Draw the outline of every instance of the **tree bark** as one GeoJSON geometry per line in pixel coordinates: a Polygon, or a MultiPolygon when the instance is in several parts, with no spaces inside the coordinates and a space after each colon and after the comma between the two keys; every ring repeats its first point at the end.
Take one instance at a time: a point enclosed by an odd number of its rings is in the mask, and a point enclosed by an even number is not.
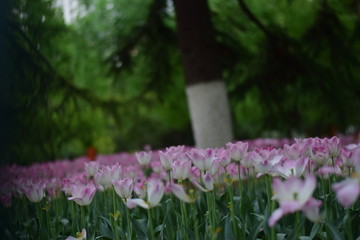
{"type": "Polygon", "coordinates": [[[178,33],[178,38],[181,52],[182,62],[184,68],[186,83],[186,91],[196,146],[203,148],[224,146],[225,143],[233,140],[233,135],[231,118],[226,88],[224,83],[221,78],[222,73],[218,56],[218,51],[215,39],[214,29],[211,21],[209,8],[206,0],[173,0],[175,8],[178,33]]]}

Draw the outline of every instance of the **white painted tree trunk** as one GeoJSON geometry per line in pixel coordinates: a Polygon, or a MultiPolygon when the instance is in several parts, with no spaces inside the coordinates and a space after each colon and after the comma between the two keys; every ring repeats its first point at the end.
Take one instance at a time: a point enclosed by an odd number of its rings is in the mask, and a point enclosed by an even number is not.
{"type": "Polygon", "coordinates": [[[186,91],[192,124],[193,131],[194,133],[196,146],[201,148],[222,147],[228,142],[233,140],[233,131],[229,105],[225,85],[223,81],[212,81],[191,85],[186,87],[186,91]]]}

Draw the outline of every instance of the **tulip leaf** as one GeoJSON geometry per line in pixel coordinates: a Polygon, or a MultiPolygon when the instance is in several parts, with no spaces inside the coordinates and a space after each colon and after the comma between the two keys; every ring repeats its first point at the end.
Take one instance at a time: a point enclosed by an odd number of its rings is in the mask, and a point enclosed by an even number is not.
{"type": "Polygon", "coordinates": [[[260,229],[266,220],[265,219],[264,217],[263,219],[256,224],[251,231],[249,236],[251,237],[248,239],[252,240],[255,240],[260,230],[260,229]]]}
{"type": "Polygon", "coordinates": [[[162,231],[163,227],[163,224],[161,224],[157,226],[154,230],[155,233],[162,231]]]}
{"type": "Polygon", "coordinates": [[[321,224],[319,223],[315,223],[312,228],[311,232],[310,233],[309,240],[312,240],[317,234],[320,230],[321,228],[321,224]]]}
{"type": "Polygon", "coordinates": [[[100,231],[101,236],[104,237],[111,239],[113,239],[113,234],[107,222],[102,219],[102,221],[100,221],[99,229],[100,231]]]}
{"type": "Polygon", "coordinates": [[[332,224],[327,221],[325,221],[326,226],[327,224],[328,229],[330,229],[332,236],[333,234],[334,239],[339,240],[344,240],[344,238],[336,227],[332,224]]]}
{"type": "Polygon", "coordinates": [[[300,236],[299,239],[302,240],[311,240],[311,237],[307,236],[300,236]]]}
{"type": "Polygon", "coordinates": [[[135,230],[137,234],[138,239],[147,239],[147,227],[146,220],[144,219],[133,219],[132,222],[135,230]]]}
{"type": "Polygon", "coordinates": [[[286,235],[287,234],[282,233],[278,233],[276,236],[276,239],[279,240],[284,240],[286,235]]]}
{"type": "Polygon", "coordinates": [[[224,237],[225,240],[231,240],[233,239],[233,235],[231,223],[231,219],[229,215],[228,214],[225,218],[224,233],[225,236],[224,237]]]}

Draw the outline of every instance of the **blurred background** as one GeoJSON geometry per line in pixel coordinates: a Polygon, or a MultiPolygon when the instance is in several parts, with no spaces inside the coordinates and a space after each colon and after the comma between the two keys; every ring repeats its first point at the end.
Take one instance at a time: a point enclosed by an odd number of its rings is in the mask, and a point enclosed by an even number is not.
{"type": "MultiPolygon", "coordinates": [[[[147,143],[154,149],[181,144],[190,145],[194,143],[186,97],[184,76],[178,43],[174,3],[170,0],[2,0],[0,4],[1,88],[1,157],[4,162],[25,164],[63,158],[72,158],[84,154],[88,148],[92,147],[102,154],[143,149],[147,143]]],[[[264,137],[290,137],[329,136],[340,133],[351,134],[358,132],[360,123],[360,0],[245,0],[208,0],[211,18],[215,32],[223,78],[226,84],[236,139],[250,139],[264,137]]]]}

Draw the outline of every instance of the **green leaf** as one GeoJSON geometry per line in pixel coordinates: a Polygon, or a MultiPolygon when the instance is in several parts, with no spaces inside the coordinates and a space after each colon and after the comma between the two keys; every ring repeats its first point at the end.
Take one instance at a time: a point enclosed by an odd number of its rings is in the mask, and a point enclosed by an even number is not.
{"type": "Polygon", "coordinates": [[[146,220],[144,219],[133,219],[132,222],[135,230],[137,234],[138,239],[147,239],[147,229],[146,220]]]}
{"type": "Polygon", "coordinates": [[[158,232],[162,231],[163,229],[163,224],[161,224],[157,226],[154,231],[155,233],[158,232]]]}
{"type": "Polygon", "coordinates": [[[278,240],[284,240],[286,235],[287,234],[282,233],[279,233],[276,235],[277,239],[278,240]]]}
{"type": "Polygon", "coordinates": [[[333,238],[337,240],[344,240],[344,238],[335,226],[327,221],[325,221],[325,223],[330,230],[332,235],[333,235],[333,238]]]}
{"type": "Polygon", "coordinates": [[[321,228],[321,224],[319,223],[315,223],[312,228],[309,238],[309,240],[312,240],[317,234],[319,232],[321,228]]]}
{"type": "Polygon", "coordinates": [[[228,214],[225,218],[224,231],[224,239],[227,240],[231,240],[233,239],[233,235],[231,223],[231,219],[229,215],[228,214]]]}
{"type": "Polygon", "coordinates": [[[291,233],[287,239],[290,239],[295,240],[297,236],[296,235],[303,226],[305,222],[305,218],[302,218],[300,223],[294,227],[293,231],[291,233]]]}
{"type": "Polygon", "coordinates": [[[255,240],[259,232],[262,225],[264,224],[265,218],[262,219],[262,220],[257,223],[251,231],[250,234],[250,238],[248,239],[252,240],[255,240]]]}
{"type": "Polygon", "coordinates": [[[113,238],[113,234],[111,230],[111,229],[106,221],[102,220],[103,221],[100,221],[99,229],[100,231],[100,235],[107,238],[111,239],[113,238]]]}
{"type": "Polygon", "coordinates": [[[105,236],[99,236],[95,238],[96,240],[101,239],[101,240],[104,239],[108,239],[112,240],[112,238],[109,238],[105,236]]]}

